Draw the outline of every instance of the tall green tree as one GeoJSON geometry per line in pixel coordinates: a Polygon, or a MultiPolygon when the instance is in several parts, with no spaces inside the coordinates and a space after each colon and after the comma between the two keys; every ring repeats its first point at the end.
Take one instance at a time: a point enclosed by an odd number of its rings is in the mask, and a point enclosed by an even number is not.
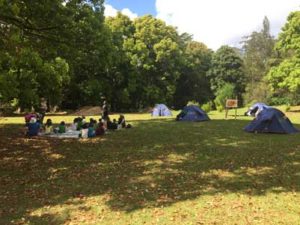
{"type": "MultiPolygon", "coordinates": [[[[100,100],[102,87],[102,79],[108,66],[107,60],[107,56],[110,52],[110,48],[111,44],[107,38],[108,29],[104,27],[103,4],[103,0],[71,0],[67,1],[61,0],[32,1],[12,0],[4,0],[0,2],[0,23],[1,27],[0,36],[0,44],[1,50],[6,52],[13,60],[17,72],[16,80],[19,84],[20,97],[21,95],[20,103],[25,102],[24,105],[32,104],[37,101],[36,99],[44,95],[47,88],[42,88],[44,83],[43,78],[48,77],[44,74],[62,73],[58,77],[63,77],[62,82],[52,82],[51,85],[57,92],[64,85],[64,92],[57,93],[58,99],[63,100],[64,104],[70,106],[77,106],[84,104],[94,103],[100,100]],[[30,77],[28,87],[32,84],[32,90],[39,89],[37,98],[33,96],[34,91],[29,91],[22,95],[26,88],[20,88],[25,84],[21,78],[25,76],[23,71],[27,71],[27,77],[30,77]],[[26,52],[31,52],[31,56],[24,65],[22,55],[26,52]],[[67,81],[65,71],[57,68],[59,67],[69,68],[67,73],[70,75],[70,85],[67,81]],[[24,95],[31,99],[24,100],[24,95]],[[28,71],[31,66],[35,69],[28,71]]],[[[48,101],[55,102],[54,100],[49,97],[48,101]]],[[[0,80],[8,80],[1,77],[0,80]]]]}
{"type": "Polygon", "coordinates": [[[128,56],[135,71],[137,83],[135,93],[132,98],[137,108],[148,106],[160,102],[170,103],[173,99],[173,95],[176,88],[176,81],[179,76],[179,67],[181,64],[181,57],[182,53],[179,44],[179,35],[174,27],[168,26],[164,22],[149,15],[135,19],[134,24],[135,32],[132,38],[128,38],[124,44],[128,56]]]}
{"type": "Polygon", "coordinates": [[[47,100],[48,100],[48,104],[50,107],[60,105],[61,102],[63,97],[63,93],[68,86],[70,80],[69,71],[69,66],[64,59],[58,57],[54,60],[49,62],[45,62],[42,66],[40,74],[37,77],[37,81],[39,85],[38,87],[38,91],[39,97],[41,97],[47,100]]]}
{"type": "Polygon", "coordinates": [[[187,102],[193,100],[197,102],[202,104],[212,99],[212,93],[210,88],[210,84],[209,80],[206,75],[207,72],[210,68],[211,58],[213,52],[209,49],[202,43],[194,41],[188,39],[183,48],[183,52],[184,64],[180,72],[180,76],[177,81],[176,90],[174,97],[174,106],[177,108],[181,108],[187,104],[187,102]]]}
{"type": "Polygon", "coordinates": [[[234,48],[227,46],[222,46],[213,54],[212,58],[211,67],[207,74],[207,75],[210,80],[212,90],[216,96],[219,89],[220,90],[226,83],[233,84],[235,87],[235,93],[240,99],[245,89],[245,74],[243,61],[239,55],[239,53],[234,48]]]}
{"type": "Polygon", "coordinates": [[[13,58],[6,52],[0,52],[0,105],[2,104],[6,104],[18,97],[19,93],[17,76],[16,75],[14,68],[14,64],[15,62],[13,58]]]}
{"type": "Polygon", "coordinates": [[[105,26],[103,13],[104,9],[102,0],[88,1],[73,1],[68,1],[65,5],[71,14],[72,26],[67,36],[69,40],[67,45],[64,44],[58,47],[58,56],[65,58],[69,65],[71,78],[70,85],[66,92],[66,97],[64,103],[65,106],[77,108],[82,105],[99,105],[107,86],[104,77],[106,76],[112,47],[112,43],[110,39],[110,30],[105,26]]]}
{"type": "Polygon", "coordinates": [[[300,11],[296,11],[291,13],[288,17],[287,22],[279,35],[278,40],[275,47],[275,51],[277,52],[277,58],[273,61],[274,63],[272,67],[267,76],[267,79],[272,89],[274,97],[285,99],[285,103],[298,104],[300,103],[300,37],[300,11]]]}
{"type": "Polygon", "coordinates": [[[263,28],[258,32],[253,32],[248,36],[246,36],[243,42],[243,50],[244,54],[243,57],[245,68],[246,78],[247,82],[245,100],[249,102],[254,100],[265,101],[267,97],[266,89],[264,87],[267,85],[264,79],[270,67],[269,61],[273,54],[273,50],[275,42],[274,38],[270,35],[270,25],[269,21],[266,16],[263,21],[263,28]]]}
{"type": "Polygon", "coordinates": [[[107,73],[106,79],[108,83],[110,88],[106,91],[106,97],[110,103],[112,110],[117,111],[122,111],[126,109],[134,108],[131,97],[134,95],[136,88],[136,74],[134,73],[134,69],[130,62],[130,59],[126,53],[125,49],[124,44],[128,38],[132,38],[135,31],[135,28],[132,20],[128,16],[124,15],[119,12],[116,17],[107,17],[105,23],[109,27],[111,34],[111,39],[113,47],[111,53],[111,57],[109,61],[109,67],[107,73]]]}

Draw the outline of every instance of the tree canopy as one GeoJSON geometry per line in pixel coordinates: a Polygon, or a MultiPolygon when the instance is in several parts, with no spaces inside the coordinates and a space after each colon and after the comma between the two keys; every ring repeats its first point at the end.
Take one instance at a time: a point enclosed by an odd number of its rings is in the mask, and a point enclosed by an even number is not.
{"type": "Polygon", "coordinates": [[[264,78],[270,67],[270,60],[273,56],[273,50],[275,42],[274,38],[270,35],[270,25],[269,21],[266,16],[263,21],[263,27],[260,32],[254,31],[248,36],[244,37],[243,46],[243,50],[244,54],[243,58],[245,66],[246,82],[247,80],[245,100],[249,102],[257,100],[262,101],[266,101],[268,96],[264,87],[267,86],[266,82],[264,78]]]}
{"type": "Polygon", "coordinates": [[[244,66],[243,61],[236,49],[228,46],[222,46],[213,55],[210,69],[208,72],[208,76],[210,80],[211,84],[211,89],[216,95],[219,90],[227,83],[235,85],[235,94],[240,97],[244,91],[245,85],[245,77],[244,66]]]}
{"type": "Polygon", "coordinates": [[[42,1],[0,0],[0,107],[13,105],[24,109],[38,108],[42,98],[46,99],[49,110],[55,106],[68,109],[73,109],[86,105],[100,105],[104,97],[109,102],[113,111],[134,111],[146,108],[157,103],[165,103],[176,108],[181,108],[190,101],[195,101],[201,104],[212,101],[219,95],[234,92],[241,100],[243,95],[246,101],[257,100],[271,100],[280,97],[295,103],[299,95],[299,91],[300,21],[299,12],[292,12],[277,41],[270,34],[270,25],[268,19],[264,18],[262,30],[253,32],[244,38],[242,50],[227,46],[222,46],[215,53],[203,43],[195,41],[191,35],[186,33],[180,34],[177,29],[150,15],[146,15],[132,20],[119,12],[115,17],[104,17],[104,0],[51,0],[42,1]],[[273,91],[267,94],[262,91],[269,84],[273,91]]]}
{"type": "Polygon", "coordinates": [[[284,99],[287,99],[285,103],[294,104],[300,104],[299,96],[300,98],[300,33],[300,11],[296,11],[298,12],[293,12],[289,15],[288,20],[279,36],[278,40],[275,46],[275,50],[278,55],[276,60],[274,60],[274,64],[267,75],[267,79],[272,89],[274,96],[280,97],[284,99]]]}

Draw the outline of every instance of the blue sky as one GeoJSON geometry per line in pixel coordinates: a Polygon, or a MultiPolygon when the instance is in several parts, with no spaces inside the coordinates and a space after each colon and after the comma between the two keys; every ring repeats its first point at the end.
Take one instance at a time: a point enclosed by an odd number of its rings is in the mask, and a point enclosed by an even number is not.
{"type": "Polygon", "coordinates": [[[156,16],[155,0],[106,0],[105,3],[110,5],[120,11],[125,8],[127,8],[131,10],[133,12],[140,16],[147,14],[151,14],[154,16],[156,16]]]}
{"type": "Polygon", "coordinates": [[[276,37],[285,23],[290,12],[300,10],[300,0],[105,0],[105,16],[115,16],[119,10],[124,14],[133,19],[146,14],[151,14],[155,17],[164,21],[169,25],[176,27],[179,33],[187,32],[192,35],[195,40],[203,43],[213,50],[217,49],[223,45],[227,45],[239,47],[243,37],[249,35],[254,31],[260,31],[262,28],[262,23],[265,16],[270,20],[271,34],[276,37]]]}

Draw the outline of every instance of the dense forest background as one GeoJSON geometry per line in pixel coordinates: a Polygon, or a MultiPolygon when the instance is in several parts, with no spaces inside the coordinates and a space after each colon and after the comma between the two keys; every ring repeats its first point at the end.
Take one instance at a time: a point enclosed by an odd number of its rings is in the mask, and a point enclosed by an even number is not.
{"type": "Polygon", "coordinates": [[[112,111],[136,111],[152,106],[156,103],[164,103],[176,109],[181,108],[191,100],[207,107],[213,107],[222,110],[226,98],[237,96],[244,105],[258,100],[270,104],[300,104],[300,11],[291,12],[277,39],[270,35],[270,25],[268,19],[263,18],[261,31],[254,31],[242,39],[240,49],[227,46],[222,46],[214,52],[203,43],[195,41],[188,33],[179,34],[175,27],[169,26],[164,22],[149,15],[142,16],[132,21],[126,16],[120,13],[115,17],[104,17],[104,0],[48,0],[42,1],[0,0],[0,108],[14,110],[19,107],[22,111],[40,107],[42,99],[47,102],[48,111],[58,106],[61,109],[74,109],[86,105],[100,105],[105,97],[109,103],[112,111]]]}

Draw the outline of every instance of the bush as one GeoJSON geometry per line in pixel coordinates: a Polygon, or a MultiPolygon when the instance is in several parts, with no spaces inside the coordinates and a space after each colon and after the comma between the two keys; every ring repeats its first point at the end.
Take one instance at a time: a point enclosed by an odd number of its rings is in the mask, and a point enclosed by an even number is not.
{"type": "Polygon", "coordinates": [[[253,104],[251,103],[262,102],[266,102],[270,94],[266,87],[268,87],[264,80],[259,82],[251,83],[248,84],[246,88],[246,92],[243,95],[244,103],[246,103],[246,106],[250,106],[253,104]]]}
{"type": "Polygon", "coordinates": [[[291,100],[289,99],[291,98],[285,97],[277,97],[274,96],[270,97],[267,101],[269,105],[289,105],[291,100]]]}
{"type": "Polygon", "coordinates": [[[205,111],[207,113],[211,111],[213,106],[213,102],[210,101],[206,103],[201,106],[201,109],[205,111]]]}
{"type": "Polygon", "coordinates": [[[216,106],[216,108],[218,112],[222,112],[225,108],[224,106],[220,105],[218,106],[216,106]]]}
{"type": "Polygon", "coordinates": [[[235,86],[233,84],[227,83],[224,86],[217,91],[217,95],[214,101],[215,104],[218,111],[221,112],[225,109],[226,99],[231,98],[233,98],[235,95],[235,91],[234,93],[235,86]]]}
{"type": "Polygon", "coordinates": [[[269,97],[268,100],[269,105],[289,105],[293,106],[298,105],[300,104],[300,93],[292,93],[294,94],[289,93],[285,93],[280,95],[275,96],[275,95],[269,97]]]}

